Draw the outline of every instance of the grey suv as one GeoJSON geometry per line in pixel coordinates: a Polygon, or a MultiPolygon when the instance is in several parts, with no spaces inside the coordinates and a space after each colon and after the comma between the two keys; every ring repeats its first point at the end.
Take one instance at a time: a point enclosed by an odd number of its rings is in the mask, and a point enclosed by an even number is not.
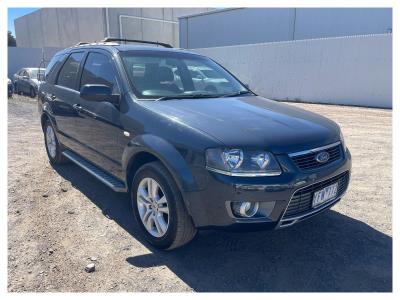
{"type": "Polygon", "coordinates": [[[15,93],[20,94],[28,94],[32,98],[36,97],[40,83],[45,71],[43,68],[22,68],[13,75],[13,80],[15,93]]]}
{"type": "Polygon", "coordinates": [[[107,39],[100,43],[80,44],[57,53],[46,68],[45,81],[39,88],[39,106],[47,153],[51,164],[57,164],[72,161],[115,191],[129,193],[132,205],[132,213],[148,242],[159,248],[170,249],[184,245],[194,237],[199,228],[221,228],[253,230],[261,228],[272,229],[287,227],[322,212],[336,203],[343,197],[350,180],[351,158],[338,125],[327,118],[295,107],[258,96],[220,65],[207,57],[158,43],[158,47],[142,45],[120,44],[118,39],[107,39]],[[199,76],[193,70],[206,70],[213,75],[205,84],[198,84],[199,76]]]}

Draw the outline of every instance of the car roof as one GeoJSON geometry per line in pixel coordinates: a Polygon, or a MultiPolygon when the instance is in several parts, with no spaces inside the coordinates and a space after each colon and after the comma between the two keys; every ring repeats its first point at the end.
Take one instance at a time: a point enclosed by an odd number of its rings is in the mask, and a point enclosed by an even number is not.
{"type": "Polygon", "coordinates": [[[62,50],[55,54],[57,55],[70,53],[72,51],[80,49],[100,49],[107,50],[113,52],[122,52],[135,50],[148,51],[155,51],[166,52],[181,53],[199,55],[199,54],[180,48],[168,48],[160,46],[153,46],[130,44],[121,44],[113,42],[103,42],[99,43],[91,43],[79,44],[62,50]]]}

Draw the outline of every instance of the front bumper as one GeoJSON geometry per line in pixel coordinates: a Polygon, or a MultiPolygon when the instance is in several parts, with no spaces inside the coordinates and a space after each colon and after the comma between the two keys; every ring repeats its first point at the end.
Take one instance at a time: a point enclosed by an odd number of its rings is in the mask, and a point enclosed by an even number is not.
{"type": "Polygon", "coordinates": [[[312,172],[301,172],[287,155],[278,155],[277,158],[282,167],[283,172],[280,176],[247,178],[228,176],[212,172],[208,172],[206,188],[200,191],[182,193],[196,227],[201,228],[220,228],[246,230],[271,229],[285,227],[295,224],[327,209],[337,203],[344,194],[345,190],[338,197],[316,209],[289,218],[283,217],[292,197],[297,191],[339,175],[348,172],[350,177],[351,163],[351,155],[347,148],[343,158],[312,172]],[[270,207],[268,216],[253,218],[238,218],[233,215],[230,208],[230,203],[237,201],[258,202],[262,205],[270,207]]]}

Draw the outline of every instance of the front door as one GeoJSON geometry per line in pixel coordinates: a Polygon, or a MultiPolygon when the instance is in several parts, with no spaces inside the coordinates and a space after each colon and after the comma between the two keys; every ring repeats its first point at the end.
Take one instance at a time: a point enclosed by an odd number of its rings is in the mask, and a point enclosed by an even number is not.
{"type": "MultiPolygon", "coordinates": [[[[78,103],[80,116],[77,120],[77,129],[78,139],[84,148],[80,151],[82,155],[107,171],[119,177],[122,171],[121,159],[124,148],[118,143],[119,139],[119,135],[123,135],[123,129],[121,125],[119,108],[109,102],[98,102],[90,101],[80,98],[78,103]]],[[[112,90],[114,94],[121,94],[118,83],[119,77],[114,62],[110,54],[100,51],[90,51],[87,57],[83,68],[79,88],[86,84],[101,84],[109,86],[112,90]]]]}

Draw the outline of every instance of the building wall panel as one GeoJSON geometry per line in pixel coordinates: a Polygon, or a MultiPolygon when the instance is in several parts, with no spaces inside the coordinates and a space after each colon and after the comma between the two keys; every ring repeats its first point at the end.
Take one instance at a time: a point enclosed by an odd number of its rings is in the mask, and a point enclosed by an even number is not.
{"type": "Polygon", "coordinates": [[[318,39],[220,47],[196,49],[196,52],[206,55],[214,59],[226,67],[245,83],[249,83],[251,88],[257,93],[270,99],[366,106],[388,108],[392,108],[392,34],[387,34],[372,35],[318,39]]]}

